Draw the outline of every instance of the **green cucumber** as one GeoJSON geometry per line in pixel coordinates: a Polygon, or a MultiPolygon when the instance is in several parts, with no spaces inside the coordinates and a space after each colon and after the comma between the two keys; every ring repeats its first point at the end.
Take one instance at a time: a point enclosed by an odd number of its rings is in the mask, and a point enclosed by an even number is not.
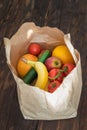
{"type": "MultiPolygon", "coordinates": [[[[37,77],[37,73],[33,67],[32,67],[27,74],[23,77],[23,81],[27,84],[28,84],[32,83],[35,78],[37,77]]],[[[45,50],[38,59],[38,61],[42,62],[43,64],[47,58],[50,57],[50,51],[49,50],[45,50]]]]}
{"type": "Polygon", "coordinates": [[[23,81],[27,84],[29,84],[33,82],[33,81],[37,76],[37,74],[34,68],[32,67],[28,73],[23,77],[23,81]]]}

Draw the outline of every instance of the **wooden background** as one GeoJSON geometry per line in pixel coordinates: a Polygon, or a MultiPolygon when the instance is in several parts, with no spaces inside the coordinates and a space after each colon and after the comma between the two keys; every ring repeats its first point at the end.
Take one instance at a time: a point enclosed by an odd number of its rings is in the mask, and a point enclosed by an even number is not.
{"type": "Polygon", "coordinates": [[[0,130],[87,130],[87,0],[0,0],[0,130]],[[42,120],[24,120],[24,119],[20,111],[18,101],[16,89],[16,84],[10,71],[6,63],[5,51],[3,41],[3,37],[7,37],[10,38],[25,21],[32,21],[36,23],[36,25],[42,26],[47,25],[53,27],[57,27],[63,31],[64,33],[68,33],[69,32],[71,34],[72,42],[75,48],[79,51],[81,55],[82,71],[83,82],[82,91],[79,107],[78,111],[78,115],[76,118],[64,120],[54,120],[50,121],[42,120]]]}

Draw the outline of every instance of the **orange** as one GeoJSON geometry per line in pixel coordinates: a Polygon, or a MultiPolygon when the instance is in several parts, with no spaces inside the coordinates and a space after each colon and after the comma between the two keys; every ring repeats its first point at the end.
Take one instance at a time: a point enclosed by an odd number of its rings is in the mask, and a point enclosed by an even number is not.
{"type": "Polygon", "coordinates": [[[23,78],[31,68],[32,66],[23,62],[22,59],[22,58],[26,58],[28,60],[37,61],[39,59],[37,57],[31,54],[27,54],[23,55],[18,61],[17,66],[17,71],[20,77],[23,78]]]}
{"type": "Polygon", "coordinates": [[[60,58],[60,59],[64,65],[66,63],[70,63],[74,64],[75,63],[73,58],[68,48],[64,45],[60,45],[60,46],[55,47],[52,52],[52,56],[54,56],[60,58]]]}

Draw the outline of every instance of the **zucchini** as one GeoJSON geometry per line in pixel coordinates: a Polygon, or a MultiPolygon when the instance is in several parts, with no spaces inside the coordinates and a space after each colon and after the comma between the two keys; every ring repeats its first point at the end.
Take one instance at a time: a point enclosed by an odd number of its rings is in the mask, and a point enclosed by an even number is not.
{"type": "MultiPolygon", "coordinates": [[[[32,67],[27,74],[23,77],[23,81],[27,84],[31,84],[36,77],[37,77],[37,73],[33,67],[32,67]]],[[[38,59],[38,61],[42,62],[43,64],[47,58],[50,57],[50,51],[49,50],[45,50],[38,59]]]]}

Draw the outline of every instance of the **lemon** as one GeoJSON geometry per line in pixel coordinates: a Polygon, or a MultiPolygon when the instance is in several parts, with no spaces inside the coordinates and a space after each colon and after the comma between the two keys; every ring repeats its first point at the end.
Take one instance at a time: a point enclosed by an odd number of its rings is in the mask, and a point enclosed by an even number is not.
{"type": "Polygon", "coordinates": [[[64,65],[66,63],[70,63],[74,64],[75,63],[73,58],[68,48],[66,47],[68,46],[62,45],[55,47],[52,52],[52,56],[54,56],[60,58],[60,59],[64,65]]]}

